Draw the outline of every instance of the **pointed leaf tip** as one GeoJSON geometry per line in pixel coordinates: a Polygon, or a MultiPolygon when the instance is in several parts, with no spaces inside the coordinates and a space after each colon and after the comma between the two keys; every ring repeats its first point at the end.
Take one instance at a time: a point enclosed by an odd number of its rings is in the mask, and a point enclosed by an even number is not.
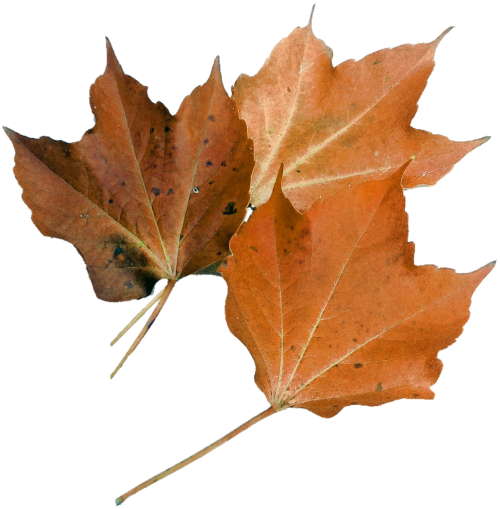
{"type": "Polygon", "coordinates": [[[444,37],[454,28],[456,27],[452,26],[448,28],[434,41],[437,44],[439,44],[444,37]]]}
{"type": "Polygon", "coordinates": [[[118,497],[115,501],[116,505],[117,506],[121,505],[123,502],[122,497],[118,497]]]}
{"type": "Polygon", "coordinates": [[[219,55],[215,58],[213,66],[213,70],[220,72],[220,57],[219,55]]]}
{"type": "Polygon", "coordinates": [[[408,161],[401,166],[395,173],[394,175],[399,177],[400,182],[401,182],[404,174],[409,165],[415,160],[416,156],[415,154],[411,156],[408,161]]]}
{"type": "Polygon", "coordinates": [[[273,191],[273,195],[277,192],[281,192],[282,194],[282,183],[284,168],[284,164],[282,161],[280,168],[278,172],[273,191]]]}
{"type": "Polygon", "coordinates": [[[308,27],[312,28],[312,21],[315,8],[315,4],[313,4],[309,20],[308,27]]]}
{"type": "Polygon", "coordinates": [[[107,61],[106,68],[110,68],[113,67],[120,70],[123,74],[123,70],[116,56],[115,52],[111,43],[108,37],[105,37],[106,41],[107,59],[107,61]]]}

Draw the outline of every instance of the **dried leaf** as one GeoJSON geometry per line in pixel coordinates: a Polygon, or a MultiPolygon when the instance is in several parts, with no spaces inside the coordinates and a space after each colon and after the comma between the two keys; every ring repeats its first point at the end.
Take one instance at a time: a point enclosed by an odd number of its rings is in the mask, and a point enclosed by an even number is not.
{"type": "Polygon", "coordinates": [[[248,139],[245,123],[239,119],[233,100],[228,97],[222,85],[218,57],[215,62],[209,80],[184,100],[177,114],[173,117],[162,103],[153,104],[147,96],[147,88],[123,72],[108,41],[108,60],[105,72],[90,89],[90,103],[97,122],[76,144],[46,138],[31,139],[6,130],[16,149],[15,175],[23,188],[23,199],[31,209],[33,222],[44,235],[63,239],[73,243],[84,259],[97,297],[107,301],[121,301],[145,297],[150,294],[156,282],[161,279],[177,280],[222,260],[228,253],[229,240],[243,220],[249,199],[248,188],[253,165],[252,142],[248,139]]]}
{"type": "Polygon", "coordinates": [[[297,212],[282,192],[280,174],[270,200],[257,210],[231,241],[232,255],[223,264],[221,270],[229,288],[226,306],[226,317],[230,329],[250,351],[256,364],[255,381],[276,411],[291,407],[305,408],[323,417],[332,417],[349,405],[378,405],[403,398],[432,399],[434,395],[430,388],[440,375],[442,364],[437,357],[438,352],[455,342],[468,318],[471,296],[478,285],[493,268],[494,262],[470,274],[458,274],[450,269],[414,265],[414,244],[408,242],[408,224],[401,178],[408,163],[386,180],[366,182],[317,200],[304,215],[297,212]]]}
{"type": "Polygon", "coordinates": [[[283,189],[285,194],[299,211],[306,210],[318,196],[327,196],[342,188],[369,180],[381,180],[392,174],[413,155],[417,157],[404,175],[403,184],[406,188],[434,184],[451,170],[454,164],[472,150],[487,141],[489,137],[467,142],[456,142],[409,126],[417,110],[417,104],[434,66],[434,54],[437,46],[449,29],[433,42],[428,44],[407,45],[375,52],[359,61],[350,60],[332,67],[332,50],[313,35],[311,22],[304,28],[298,28],[276,46],[260,71],[254,76],[241,75],[233,88],[233,96],[255,144],[255,167],[251,185],[251,204],[258,207],[269,199],[281,161],[285,163],[283,189]]]}

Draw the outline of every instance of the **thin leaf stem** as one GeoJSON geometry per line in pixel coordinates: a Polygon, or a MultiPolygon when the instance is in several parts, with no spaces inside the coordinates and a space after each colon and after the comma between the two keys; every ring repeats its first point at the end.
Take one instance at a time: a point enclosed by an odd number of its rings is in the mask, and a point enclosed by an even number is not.
{"type": "Polygon", "coordinates": [[[166,287],[161,291],[132,319],[129,323],[116,337],[110,344],[112,346],[117,343],[119,339],[125,335],[142,317],[163,295],[166,289],[166,287]]]}
{"type": "Polygon", "coordinates": [[[144,337],[161,311],[171,292],[175,284],[176,280],[169,280],[169,281],[156,307],[148,320],[144,326],[141,332],[127,352],[110,377],[112,379],[121,368],[128,358],[133,352],[137,347],[144,337]]]}
{"type": "Polygon", "coordinates": [[[150,479],[139,485],[116,499],[116,506],[120,505],[128,498],[164,478],[170,475],[186,466],[209,453],[258,422],[277,412],[272,406],[265,411],[257,415],[231,432],[205,448],[150,479]]]}

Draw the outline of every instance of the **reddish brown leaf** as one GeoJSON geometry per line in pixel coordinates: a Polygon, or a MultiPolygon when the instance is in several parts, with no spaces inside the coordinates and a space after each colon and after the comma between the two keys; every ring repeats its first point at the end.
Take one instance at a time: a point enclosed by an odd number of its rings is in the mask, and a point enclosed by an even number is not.
{"type": "Polygon", "coordinates": [[[255,167],[251,187],[251,204],[258,206],[267,201],[271,193],[280,163],[285,163],[283,187],[285,194],[299,210],[306,210],[318,196],[327,196],[342,188],[368,180],[381,180],[392,174],[414,154],[416,158],[403,177],[404,188],[434,184],[452,169],[453,165],[469,152],[486,141],[488,137],[469,142],[456,142],[409,126],[417,110],[417,102],[425,87],[434,66],[434,54],[437,46],[449,29],[433,42],[428,44],[407,45],[375,52],[359,61],[350,60],[332,67],[332,50],[313,35],[311,22],[304,28],[298,28],[276,46],[260,71],[253,78],[242,74],[233,88],[233,96],[255,144],[255,167]]]}
{"type": "Polygon", "coordinates": [[[228,97],[222,85],[218,58],[214,64],[209,80],[184,100],[177,114],[173,117],[162,103],[153,104],[147,96],[147,88],[123,72],[108,41],[108,60],[105,72],[91,87],[90,102],[97,124],[78,142],[70,144],[48,138],[31,139],[6,130],[16,149],[15,175],[23,188],[23,199],[31,209],[33,222],[44,235],[60,238],[73,243],[84,259],[97,296],[106,301],[120,301],[140,298],[150,294],[156,282],[161,279],[176,280],[211,265],[227,256],[229,239],[242,222],[249,199],[248,188],[253,165],[252,142],[248,139],[244,121],[239,120],[233,100],[228,97]]]}
{"type": "Polygon", "coordinates": [[[471,294],[495,264],[490,264],[470,274],[458,274],[450,269],[414,265],[414,244],[407,241],[408,225],[401,179],[408,164],[385,180],[366,182],[319,200],[304,214],[298,213],[281,191],[281,174],[270,200],[257,210],[231,241],[232,256],[225,261],[221,270],[229,286],[226,308],[227,321],[231,330],[248,348],[256,364],[255,381],[276,411],[290,407],[303,407],[323,417],[331,417],[348,405],[378,405],[402,398],[433,399],[431,387],[440,375],[442,363],[437,357],[438,352],[455,342],[468,318],[471,294]]]}

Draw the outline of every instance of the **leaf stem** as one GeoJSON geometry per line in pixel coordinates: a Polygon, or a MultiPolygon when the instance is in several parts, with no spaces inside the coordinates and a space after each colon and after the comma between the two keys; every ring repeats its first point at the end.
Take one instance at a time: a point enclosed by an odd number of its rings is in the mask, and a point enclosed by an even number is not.
{"type": "Polygon", "coordinates": [[[169,280],[163,294],[160,299],[158,304],[154,310],[150,317],[144,326],[141,332],[127,352],[114,371],[110,376],[111,380],[121,368],[128,358],[138,346],[159,314],[168,298],[177,280],[169,280]]]}
{"type": "Polygon", "coordinates": [[[116,337],[110,344],[112,346],[117,343],[120,338],[122,337],[133,327],[151,307],[161,298],[165,291],[166,287],[144,307],[129,323],[116,337]]]}
{"type": "Polygon", "coordinates": [[[277,412],[273,407],[271,407],[254,417],[234,430],[220,439],[193,455],[180,462],[161,473],[153,477],[147,481],[139,485],[116,499],[116,506],[120,505],[127,499],[133,495],[188,465],[212,451],[258,422],[277,412]]]}

